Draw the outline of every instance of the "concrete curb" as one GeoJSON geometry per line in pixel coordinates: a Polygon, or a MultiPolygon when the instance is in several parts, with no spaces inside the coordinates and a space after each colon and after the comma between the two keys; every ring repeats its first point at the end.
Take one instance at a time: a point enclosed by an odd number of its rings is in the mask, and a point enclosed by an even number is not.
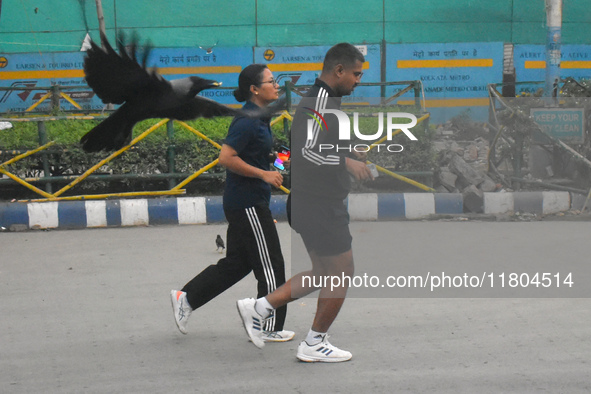
{"type": "MultiPolygon", "coordinates": [[[[222,196],[211,197],[188,197],[141,199],[69,201],[34,203],[0,203],[0,226],[9,229],[15,225],[23,229],[30,228],[46,229],[53,228],[84,228],[217,223],[225,221],[222,205],[222,196]]],[[[455,215],[463,213],[463,199],[461,194],[417,193],[370,193],[366,194],[350,194],[347,203],[352,221],[366,220],[371,221],[380,220],[423,219],[433,215],[455,215]]],[[[584,202],[584,196],[572,195],[568,192],[518,192],[514,193],[484,193],[483,214],[503,214],[515,212],[538,214],[552,214],[581,208],[584,202]]],[[[272,196],[271,207],[274,217],[278,220],[286,220],[285,196],[272,196]]]]}

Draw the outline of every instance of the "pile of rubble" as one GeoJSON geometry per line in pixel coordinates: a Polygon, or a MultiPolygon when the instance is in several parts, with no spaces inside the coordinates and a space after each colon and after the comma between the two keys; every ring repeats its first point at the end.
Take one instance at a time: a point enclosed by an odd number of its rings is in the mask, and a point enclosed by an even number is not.
{"type": "Polygon", "coordinates": [[[440,127],[437,131],[437,137],[434,143],[434,149],[438,155],[439,169],[436,181],[436,191],[442,193],[462,193],[463,195],[465,209],[470,212],[482,212],[483,206],[484,192],[496,192],[502,187],[487,175],[487,160],[489,149],[489,142],[485,137],[478,136],[472,140],[465,141],[455,140],[458,136],[457,132],[440,127]]]}

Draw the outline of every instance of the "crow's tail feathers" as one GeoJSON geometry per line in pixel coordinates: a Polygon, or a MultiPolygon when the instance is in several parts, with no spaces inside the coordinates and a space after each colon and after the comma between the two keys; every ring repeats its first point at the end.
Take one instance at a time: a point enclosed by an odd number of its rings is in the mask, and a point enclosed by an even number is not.
{"type": "Polygon", "coordinates": [[[118,150],[130,142],[133,127],[136,122],[128,119],[125,113],[121,111],[122,107],[91,130],[81,138],[82,149],[87,152],[97,152],[102,150],[111,151],[118,150]]]}

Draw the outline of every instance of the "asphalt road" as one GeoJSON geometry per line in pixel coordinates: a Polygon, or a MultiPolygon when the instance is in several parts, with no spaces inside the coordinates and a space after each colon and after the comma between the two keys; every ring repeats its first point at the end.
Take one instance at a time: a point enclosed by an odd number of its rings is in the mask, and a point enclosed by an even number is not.
{"type": "MultiPolygon", "coordinates": [[[[590,299],[586,292],[590,246],[587,223],[545,222],[515,223],[465,222],[352,223],[357,271],[360,276],[383,260],[392,274],[400,267],[418,274],[469,270],[475,276],[484,270],[495,275],[537,267],[563,273],[574,268],[573,289],[556,292],[554,284],[531,298],[525,298],[508,288],[472,289],[467,293],[449,293],[426,290],[388,294],[384,288],[349,298],[331,331],[331,342],[354,353],[352,362],[336,364],[309,364],[296,361],[295,350],[309,329],[315,308],[315,298],[302,299],[289,305],[286,327],[297,332],[294,342],[268,345],[260,351],[247,341],[235,307],[235,300],[255,294],[255,280],[249,277],[190,316],[188,336],[179,333],[172,318],[169,290],[181,287],[199,271],[222,256],[215,251],[215,234],[226,234],[224,225],[184,226],[0,233],[0,393],[120,393],[331,392],[350,393],[435,392],[452,393],[543,392],[584,393],[591,391],[590,299]]],[[[299,258],[298,246],[285,223],[278,225],[287,262],[299,258]]]]}

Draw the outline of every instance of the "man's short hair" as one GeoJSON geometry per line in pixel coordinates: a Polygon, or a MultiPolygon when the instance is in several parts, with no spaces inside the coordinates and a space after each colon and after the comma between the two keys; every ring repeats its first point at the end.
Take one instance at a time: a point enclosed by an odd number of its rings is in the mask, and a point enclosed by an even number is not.
{"type": "Polygon", "coordinates": [[[347,68],[353,66],[357,60],[363,63],[365,59],[362,53],[354,46],[348,43],[339,43],[329,49],[325,56],[323,67],[323,71],[330,71],[339,64],[341,64],[347,68]]]}

